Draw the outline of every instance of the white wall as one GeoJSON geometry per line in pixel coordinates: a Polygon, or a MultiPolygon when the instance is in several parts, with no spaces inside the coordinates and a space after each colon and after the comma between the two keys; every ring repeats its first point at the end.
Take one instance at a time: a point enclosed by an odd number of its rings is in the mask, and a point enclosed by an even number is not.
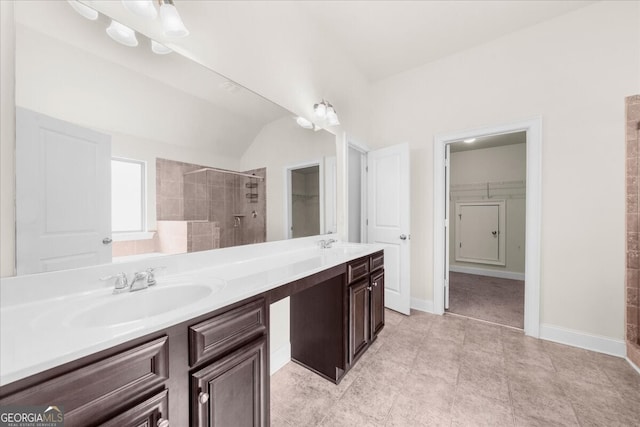
{"type": "MultiPolygon", "coordinates": [[[[455,186],[460,185],[493,182],[526,181],[526,143],[507,146],[451,153],[451,195],[453,199],[451,203],[451,218],[456,219],[455,205],[457,201],[474,201],[485,200],[487,190],[455,192],[455,186]]],[[[455,261],[455,238],[457,220],[450,221],[450,265],[525,274],[525,197],[524,188],[512,190],[494,190],[491,200],[504,199],[506,207],[505,254],[506,265],[502,266],[455,261]]]]}
{"type": "Polygon", "coordinates": [[[489,43],[391,77],[373,85],[372,101],[377,107],[372,113],[372,145],[384,146],[406,141],[411,145],[412,169],[412,298],[430,301],[433,294],[432,272],[433,188],[432,168],[434,134],[505,123],[537,116],[542,116],[542,200],[541,323],[622,341],[624,334],[624,153],[624,97],[640,92],[640,57],[638,53],[640,25],[640,3],[624,2],[600,2],[509,35],[489,43]]]}
{"type": "Polygon", "coordinates": [[[245,152],[240,161],[240,170],[247,170],[262,167],[267,167],[266,193],[267,201],[267,241],[286,239],[288,235],[285,229],[285,167],[299,165],[307,162],[318,161],[322,162],[323,158],[336,156],[336,143],[333,135],[324,131],[316,132],[299,127],[291,117],[285,117],[266,125],[256,137],[251,145],[245,152]]]}
{"type": "Polygon", "coordinates": [[[316,24],[307,14],[293,2],[227,1],[192,1],[182,0],[177,8],[190,31],[190,37],[178,40],[165,40],[159,22],[146,20],[128,12],[117,2],[103,1],[90,3],[93,7],[127,25],[140,30],[155,40],[163,41],[185,55],[299,115],[313,120],[313,104],[325,98],[335,106],[343,125],[330,128],[331,132],[337,135],[347,132],[352,140],[358,142],[366,142],[369,120],[368,83],[363,74],[359,72],[351,60],[316,24]]]}

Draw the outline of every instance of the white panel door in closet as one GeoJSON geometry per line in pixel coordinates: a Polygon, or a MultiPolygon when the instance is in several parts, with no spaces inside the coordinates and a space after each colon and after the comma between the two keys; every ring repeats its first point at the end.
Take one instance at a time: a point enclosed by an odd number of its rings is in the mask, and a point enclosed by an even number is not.
{"type": "Polygon", "coordinates": [[[460,261],[496,265],[504,265],[505,261],[504,238],[505,204],[503,200],[494,202],[456,202],[456,244],[455,249],[456,261],[460,261]]]}
{"type": "Polygon", "coordinates": [[[25,109],[16,108],[16,256],[18,274],[27,274],[87,266],[111,262],[111,251],[110,136],[25,109]]]}
{"type": "Polygon", "coordinates": [[[368,181],[367,185],[368,197],[368,243],[384,243],[385,269],[385,306],[393,310],[410,315],[410,228],[409,148],[407,144],[401,144],[382,149],[368,152],[367,158],[368,170],[368,181]]]}

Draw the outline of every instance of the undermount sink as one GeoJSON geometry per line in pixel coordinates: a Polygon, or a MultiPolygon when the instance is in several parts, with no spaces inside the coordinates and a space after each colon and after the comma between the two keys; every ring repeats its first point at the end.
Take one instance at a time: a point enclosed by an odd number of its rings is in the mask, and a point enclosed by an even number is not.
{"type": "Polygon", "coordinates": [[[216,292],[220,291],[226,286],[226,282],[220,280],[210,284],[193,284],[195,283],[153,287],[138,291],[113,295],[107,300],[94,305],[90,305],[71,317],[68,322],[69,326],[90,328],[95,327],[113,327],[142,320],[170,312],[198,302],[216,292]]]}

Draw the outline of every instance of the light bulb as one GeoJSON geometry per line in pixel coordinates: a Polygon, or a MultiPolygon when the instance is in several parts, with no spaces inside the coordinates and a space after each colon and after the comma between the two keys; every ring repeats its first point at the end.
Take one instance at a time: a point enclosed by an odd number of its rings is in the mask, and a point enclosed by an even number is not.
{"type": "Polygon", "coordinates": [[[323,100],[321,103],[317,104],[314,105],[314,112],[317,117],[323,119],[326,117],[327,113],[327,106],[323,100]]]}
{"type": "Polygon", "coordinates": [[[129,47],[134,47],[138,45],[138,41],[136,37],[135,32],[130,28],[112,19],[111,25],[106,29],[107,34],[115,41],[129,47]]]}
{"type": "Polygon", "coordinates": [[[340,123],[336,112],[333,106],[329,105],[327,109],[326,117],[328,125],[330,126],[339,125],[340,123]]]}
{"type": "Polygon", "coordinates": [[[162,55],[168,54],[172,52],[172,49],[169,48],[164,45],[157,42],[155,40],[151,40],[151,48],[153,52],[153,53],[157,54],[162,55]]]}
{"type": "Polygon", "coordinates": [[[125,8],[131,12],[135,14],[144,18],[151,19],[155,19],[157,16],[157,11],[153,4],[153,0],[121,0],[125,8]]]}
{"type": "Polygon", "coordinates": [[[74,10],[87,19],[92,20],[97,20],[99,15],[97,11],[81,3],[76,0],[67,0],[68,2],[74,10]]]}
{"type": "Polygon", "coordinates": [[[160,8],[160,16],[163,28],[163,32],[166,37],[179,38],[188,36],[189,32],[185,26],[176,8],[170,0],[162,0],[163,2],[160,8]]]}
{"type": "Polygon", "coordinates": [[[307,119],[303,117],[298,116],[296,119],[296,123],[301,127],[305,129],[312,129],[314,125],[313,124],[312,122],[307,119]]]}

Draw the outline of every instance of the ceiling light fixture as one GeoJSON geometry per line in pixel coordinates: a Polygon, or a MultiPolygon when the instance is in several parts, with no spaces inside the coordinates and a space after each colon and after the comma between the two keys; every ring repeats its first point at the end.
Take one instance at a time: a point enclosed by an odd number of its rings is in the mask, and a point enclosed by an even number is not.
{"type": "Polygon", "coordinates": [[[173,3],[173,0],[158,0],[160,7],[160,17],[162,24],[163,32],[166,37],[177,38],[185,37],[189,35],[189,32],[185,26],[176,8],[173,3]]]}
{"type": "Polygon", "coordinates": [[[153,0],[120,0],[126,9],[135,14],[144,18],[154,20],[157,16],[157,11],[153,3],[153,0]]]}
{"type": "Polygon", "coordinates": [[[326,125],[331,126],[339,125],[340,123],[336,112],[333,106],[328,102],[323,99],[320,103],[314,104],[314,113],[316,117],[326,122],[326,125]]]}
{"type": "Polygon", "coordinates": [[[126,46],[131,47],[136,47],[138,43],[135,33],[132,29],[114,20],[113,19],[111,23],[106,30],[107,34],[115,41],[126,46]]]}
{"type": "Polygon", "coordinates": [[[90,7],[83,4],[76,0],[67,0],[71,7],[78,13],[87,19],[92,20],[97,20],[98,16],[99,16],[98,12],[90,7]]]}
{"type": "Polygon", "coordinates": [[[174,51],[171,49],[160,43],[154,40],[151,40],[151,48],[153,53],[160,55],[165,55],[170,53],[174,51]]]}
{"type": "Polygon", "coordinates": [[[464,139],[463,142],[466,143],[472,143],[476,141],[476,138],[467,138],[469,139],[464,139]]]}

